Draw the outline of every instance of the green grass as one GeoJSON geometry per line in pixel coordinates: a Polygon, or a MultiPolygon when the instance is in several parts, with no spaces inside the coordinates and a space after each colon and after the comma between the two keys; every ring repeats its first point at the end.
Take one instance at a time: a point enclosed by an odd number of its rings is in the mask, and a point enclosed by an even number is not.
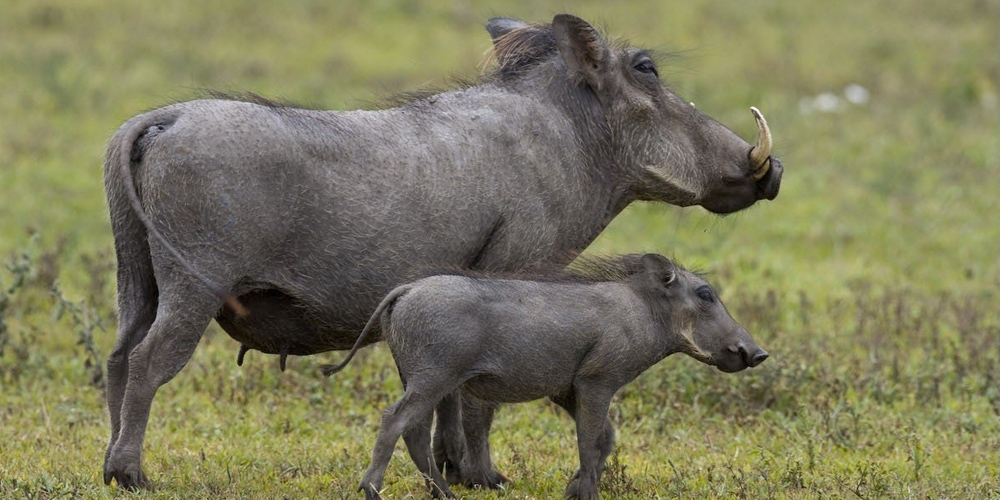
{"type": "MultiPolygon", "coordinates": [[[[619,448],[602,487],[606,498],[1000,498],[1000,384],[999,208],[997,4],[975,0],[847,3],[704,1],[573,4],[571,11],[664,55],[664,73],[674,90],[748,139],[755,133],[748,106],[765,111],[787,169],[779,199],[726,218],[651,203],[630,206],[593,245],[593,252],[659,251],[706,271],[738,321],[773,355],[764,365],[747,373],[728,376],[685,357],[670,357],[620,392],[611,414],[619,429],[619,448]],[[803,113],[799,104],[827,91],[840,96],[848,84],[863,85],[872,99],[836,113],[803,113]]],[[[104,486],[99,475],[109,426],[99,377],[114,338],[112,241],[103,198],[101,163],[105,141],[124,120],[142,110],[197,95],[197,89],[245,90],[331,110],[364,107],[390,93],[446,85],[450,76],[475,77],[490,43],[481,23],[494,14],[546,21],[568,3],[515,1],[505,4],[387,0],[345,5],[322,1],[129,3],[119,0],[76,0],[68,2],[9,2],[0,9],[0,258],[0,280],[0,497],[283,498],[350,498],[368,460],[382,409],[401,394],[390,356],[382,345],[366,350],[344,374],[329,380],[318,375],[318,366],[341,355],[290,359],[288,372],[278,372],[276,358],[250,352],[242,369],[235,365],[237,344],[213,326],[184,372],[157,393],[146,443],[145,467],[158,489],[134,495],[104,486]]],[[[499,493],[455,488],[467,498],[547,498],[559,496],[576,462],[572,421],[546,402],[503,407],[493,429],[494,458],[515,483],[499,493]]],[[[422,481],[400,446],[387,474],[387,496],[426,498],[422,481]]]]}

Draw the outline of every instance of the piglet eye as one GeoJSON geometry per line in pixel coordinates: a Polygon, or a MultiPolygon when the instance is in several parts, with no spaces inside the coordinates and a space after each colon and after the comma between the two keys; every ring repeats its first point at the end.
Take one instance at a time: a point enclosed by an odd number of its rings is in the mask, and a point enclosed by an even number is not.
{"type": "Polygon", "coordinates": [[[696,295],[703,301],[710,303],[714,302],[714,298],[711,289],[706,286],[700,288],[696,291],[696,295]]]}
{"type": "Polygon", "coordinates": [[[634,69],[640,72],[652,75],[658,77],[658,73],[656,68],[652,61],[648,59],[643,59],[637,63],[634,67],[634,69]]]}

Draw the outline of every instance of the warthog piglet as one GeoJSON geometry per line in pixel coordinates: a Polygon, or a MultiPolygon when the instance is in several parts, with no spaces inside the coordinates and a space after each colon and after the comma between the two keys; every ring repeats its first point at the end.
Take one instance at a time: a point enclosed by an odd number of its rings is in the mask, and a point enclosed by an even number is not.
{"type": "MultiPolygon", "coordinates": [[[[327,376],[344,368],[379,318],[384,338],[391,349],[405,388],[404,396],[384,412],[371,464],[359,485],[369,499],[378,497],[386,469],[398,438],[403,436],[410,455],[435,494],[453,496],[431,456],[431,425],[435,408],[447,397],[453,402],[440,406],[439,411],[457,411],[458,393],[493,402],[521,402],[547,397],[567,411],[576,421],[580,466],[566,489],[567,497],[589,499],[598,497],[597,484],[614,444],[614,430],[607,414],[614,392],[665,357],[680,351],[728,373],[759,365],[769,356],[729,314],[707,281],[657,254],[588,261],[586,271],[572,275],[504,279],[454,275],[433,276],[395,288],[381,302],[352,351],[340,365],[322,368],[327,376]]],[[[458,419],[455,414],[438,417],[458,419]]]]}

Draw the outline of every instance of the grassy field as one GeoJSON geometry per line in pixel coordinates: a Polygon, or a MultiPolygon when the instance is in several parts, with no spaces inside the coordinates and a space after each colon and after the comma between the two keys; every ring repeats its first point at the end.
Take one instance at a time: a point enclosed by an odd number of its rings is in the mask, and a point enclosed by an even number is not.
{"type": "MultiPolygon", "coordinates": [[[[157,490],[125,494],[102,484],[100,471],[108,429],[102,367],[115,338],[112,238],[103,199],[101,164],[105,141],[125,119],[143,110],[198,95],[199,89],[243,90],[332,110],[366,107],[398,91],[447,86],[450,77],[476,78],[490,42],[481,24],[495,14],[542,21],[566,9],[605,27],[607,32],[661,52],[665,76],[674,90],[748,139],[755,133],[748,106],[765,111],[787,170],[779,199],[726,218],[651,203],[632,206],[592,246],[594,253],[657,251],[708,272],[733,314],[772,355],[764,366],[732,376],[678,356],[667,359],[620,392],[612,411],[620,442],[602,486],[604,498],[1000,498],[1000,292],[1000,190],[997,3],[974,0],[833,2],[707,0],[632,3],[531,1],[510,2],[398,0],[343,2],[190,1],[139,4],[120,0],[39,1],[0,5],[0,258],[6,265],[0,271],[0,498],[359,498],[354,490],[371,453],[381,410],[402,392],[386,348],[367,348],[345,373],[330,380],[319,376],[318,365],[341,358],[339,353],[289,360],[289,371],[279,373],[277,358],[250,352],[242,369],[234,364],[238,345],[213,325],[186,370],[158,392],[146,441],[145,467],[157,490]]],[[[455,488],[465,498],[557,498],[577,463],[572,421],[547,402],[503,407],[493,429],[496,464],[515,481],[498,493],[455,488]]],[[[428,498],[400,443],[385,483],[388,498],[428,498]]]]}

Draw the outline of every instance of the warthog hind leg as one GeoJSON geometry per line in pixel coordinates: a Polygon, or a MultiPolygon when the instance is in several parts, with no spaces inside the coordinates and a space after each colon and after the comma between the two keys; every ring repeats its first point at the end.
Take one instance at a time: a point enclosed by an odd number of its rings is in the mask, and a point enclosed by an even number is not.
{"type": "Polygon", "coordinates": [[[428,412],[422,419],[403,433],[403,438],[406,444],[410,456],[416,466],[424,476],[427,486],[435,498],[445,497],[450,498],[454,497],[441,473],[433,459],[431,447],[431,435],[433,416],[433,412],[428,412]]]}
{"type": "MultiPolygon", "coordinates": [[[[492,462],[490,446],[488,440],[494,414],[499,404],[478,399],[463,394],[461,403],[462,413],[462,423],[468,452],[462,457],[448,456],[447,460],[452,464],[459,464],[458,471],[460,482],[470,487],[481,487],[496,489],[509,482],[508,478],[496,470],[492,462]]],[[[461,450],[461,444],[449,446],[447,443],[444,448],[446,453],[452,449],[461,450]]],[[[447,435],[447,431],[443,431],[439,426],[439,431],[447,435]]]]}
{"type": "MultiPolygon", "coordinates": [[[[107,361],[107,401],[111,427],[110,439],[105,455],[104,480],[107,485],[112,479],[107,465],[113,448],[118,440],[120,433],[122,408],[129,376],[129,355],[146,336],[154,320],[156,307],[155,290],[151,294],[131,293],[135,290],[120,279],[120,287],[127,298],[119,309],[119,324],[116,344],[107,361]]],[[[135,479],[131,482],[136,487],[148,487],[147,479],[140,470],[133,474],[135,479]]]]}
{"type": "MultiPolygon", "coordinates": [[[[396,443],[403,434],[412,428],[420,425],[433,416],[434,409],[442,397],[455,388],[443,388],[439,386],[421,386],[409,380],[402,398],[384,411],[382,421],[373,451],[371,464],[365,473],[359,486],[359,490],[364,491],[367,500],[379,498],[384,476],[396,443]]],[[[428,446],[426,452],[417,453],[417,460],[423,460],[429,468],[430,464],[427,460],[430,451],[428,446]],[[419,458],[421,454],[425,458],[419,458]]],[[[441,486],[447,487],[441,479],[441,486]]],[[[415,452],[411,449],[411,456],[415,452]]],[[[413,440],[415,435],[410,435],[413,440]]],[[[436,476],[440,479],[440,473],[436,476]]],[[[417,466],[422,464],[418,461],[417,466]]]]}
{"type": "Polygon", "coordinates": [[[457,391],[445,397],[439,404],[436,410],[437,420],[437,429],[434,435],[433,452],[437,468],[445,474],[449,484],[457,484],[462,482],[461,464],[452,461],[449,457],[461,460],[468,458],[468,449],[462,421],[461,394],[457,391]]]}
{"type": "MultiPolygon", "coordinates": [[[[156,316],[145,338],[128,353],[127,379],[118,415],[112,414],[113,432],[116,419],[120,423],[117,436],[107,453],[104,468],[104,481],[109,484],[113,480],[126,489],[146,488],[151,485],[142,470],[142,447],[152,401],[158,388],[173,378],[189,360],[207,325],[221,305],[220,300],[196,284],[188,286],[175,286],[160,294],[156,316]]],[[[109,394],[109,407],[113,413],[116,403],[109,394]]]]}

